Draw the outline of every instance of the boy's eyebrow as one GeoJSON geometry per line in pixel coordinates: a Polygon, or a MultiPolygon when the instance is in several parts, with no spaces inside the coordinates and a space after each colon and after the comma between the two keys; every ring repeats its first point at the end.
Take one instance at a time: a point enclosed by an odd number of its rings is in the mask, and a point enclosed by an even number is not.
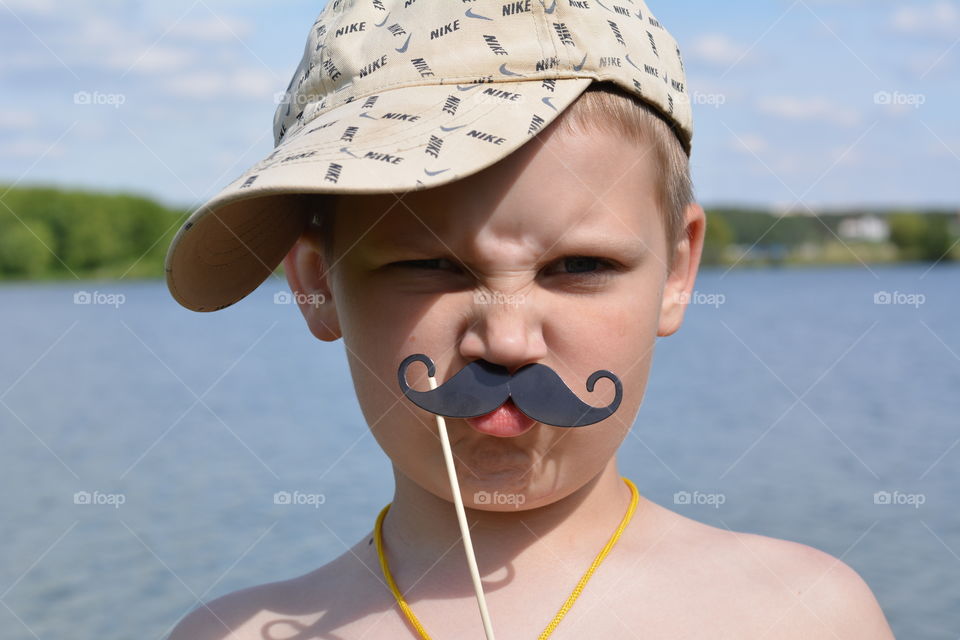
{"type": "Polygon", "coordinates": [[[625,229],[623,235],[597,234],[587,232],[581,235],[571,232],[560,239],[550,250],[558,249],[565,252],[574,251],[581,254],[602,254],[611,253],[631,259],[639,259],[649,252],[649,245],[638,235],[625,229]]]}
{"type": "MultiPolygon", "coordinates": [[[[612,253],[627,259],[639,259],[649,252],[650,248],[641,236],[624,229],[624,235],[599,234],[588,231],[579,232],[572,230],[544,245],[543,250],[552,253],[575,253],[580,255],[612,253]]],[[[412,250],[449,252],[458,257],[454,244],[438,238],[428,231],[423,230],[414,232],[397,232],[372,238],[369,246],[375,251],[393,251],[412,250]]]]}

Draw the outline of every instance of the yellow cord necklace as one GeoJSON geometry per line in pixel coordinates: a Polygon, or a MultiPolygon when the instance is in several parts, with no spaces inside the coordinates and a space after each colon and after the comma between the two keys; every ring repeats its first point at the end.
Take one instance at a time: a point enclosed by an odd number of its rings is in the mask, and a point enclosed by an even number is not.
{"type": "MultiPolygon", "coordinates": [[[[638,491],[633,482],[624,476],[620,476],[631,490],[631,499],[627,512],[612,536],[594,560],[590,567],[582,577],[564,604],[547,627],[539,636],[538,640],[544,640],[550,636],[577,599],[596,569],[602,562],[613,547],[632,518],[638,502],[638,491]]],[[[390,588],[397,602],[409,621],[423,639],[430,640],[430,637],[414,614],[397,587],[389,570],[385,554],[383,550],[382,531],[382,523],[387,512],[392,503],[388,503],[381,511],[376,521],[374,534],[378,556],[383,573],[390,588]]]]}

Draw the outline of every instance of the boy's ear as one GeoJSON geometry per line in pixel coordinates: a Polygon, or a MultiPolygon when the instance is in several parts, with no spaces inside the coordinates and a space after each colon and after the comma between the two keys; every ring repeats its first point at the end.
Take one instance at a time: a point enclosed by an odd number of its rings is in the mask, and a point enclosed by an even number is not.
{"type": "Polygon", "coordinates": [[[326,263],[321,239],[318,234],[308,229],[298,239],[283,260],[284,270],[291,290],[312,334],[319,339],[325,341],[332,341],[342,337],[329,279],[329,271],[326,263]]]}
{"type": "Polygon", "coordinates": [[[657,336],[670,336],[678,330],[682,322],[686,306],[691,298],[701,256],[705,234],[706,222],[705,214],[700,204],[692,203],[685,210],[684,232],[675,246],[673,260],[666,278],[663,294],[657,336]]]}

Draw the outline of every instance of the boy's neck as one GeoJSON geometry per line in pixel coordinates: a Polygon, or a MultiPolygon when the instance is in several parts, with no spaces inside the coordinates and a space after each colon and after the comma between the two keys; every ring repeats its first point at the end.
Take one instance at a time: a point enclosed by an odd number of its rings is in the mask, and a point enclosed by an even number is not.
{"type": "MultiPolygon", "coordinates": [[[[512,511],[488,511],[466,508],[466,515],[481,577],[491,575],[495,583],[503,574],[501,568],[515,569],[519,566],[568,563],[572,568],[591,561],[614,532],[627,511],[631,497],[629,488],[619,475],[615,456],[599,474],[569,496],[540,508],[512,511]]],[[[429,580],[468,578],[462,540],[454,504],[428,492],[395,469],[396,486],[394,500],[384,520],[382,533],[391,570],[395,577],[402,572],[419,575],[429,570],[429,580]]],[[[642,497],[633,518],[621,541],[643,516],[642,497]]]]}

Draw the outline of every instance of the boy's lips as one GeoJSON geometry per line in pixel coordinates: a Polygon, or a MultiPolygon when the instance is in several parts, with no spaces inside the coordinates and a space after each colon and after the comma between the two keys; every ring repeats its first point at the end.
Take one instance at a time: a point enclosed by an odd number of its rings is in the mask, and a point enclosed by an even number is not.
{"type": "Polygon", "coordinates": [[[484,415],[465,419],[473,429],[481,433],[498,437],[515,437],[527,432],[533,427],[536,421],[522,413],[509,397],[500,407],[484,415]]]}

